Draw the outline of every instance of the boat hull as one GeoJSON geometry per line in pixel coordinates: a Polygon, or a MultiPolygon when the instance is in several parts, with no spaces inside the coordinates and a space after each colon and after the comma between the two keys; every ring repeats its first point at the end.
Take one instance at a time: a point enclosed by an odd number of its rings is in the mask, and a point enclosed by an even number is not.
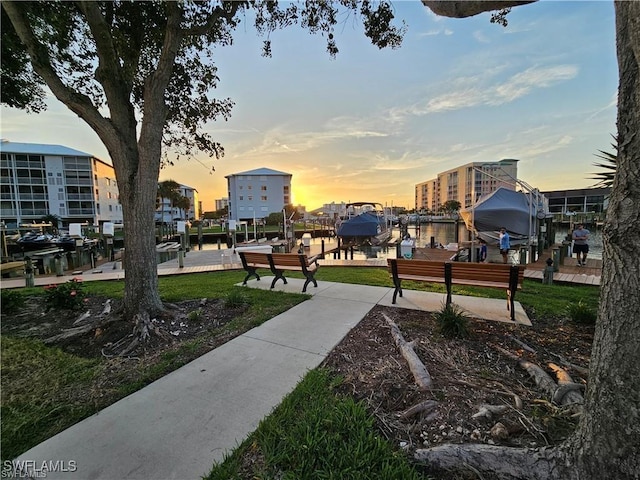
{"type": "Polygon", "coordinates": [[[530,197],[522,192],[518,192],[501,187],[478,201],[474,207],[461,210],[460,215],[469,231],[474,231],[478,237],[490,244],[499,243],[500,230],[503,226],[509,234],[511,246],[526,244],[529,240],[529,236],[536,239],[538,222],[536,218],[537,210],[535,203],[530,204],[530,197]]]}
{"type": "Polygon", "coordinates": [[[365,212],[345,220],[338,226],[337,235],[344,243],[380,245],[388,241],[391,236],[391,231],[387,226],[384,218],[370,212],[365,212]]]}

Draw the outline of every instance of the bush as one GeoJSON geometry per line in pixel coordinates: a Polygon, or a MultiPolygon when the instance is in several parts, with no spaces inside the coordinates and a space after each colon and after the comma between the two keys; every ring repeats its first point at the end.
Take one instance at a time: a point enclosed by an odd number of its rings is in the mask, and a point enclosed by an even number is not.
{"type": "Polygon", "coordinates": [[[248,303],[246,297],[243,292],[239,289],[235,288],[230,291],[227,295],[225,301],[225,305],[230,308],[240,307],[248,303]]]}
{"type": "Polygon", "coordinates": [[[75,278],[62,284],[56,285],[50,285],[45,287],[45,303],[47,311],[54,309],[63,309],[72,310],[78,308],[83,304],[86,293],[83,289],[83,285],[79,279],[75,278]]]}
{"type": "Polygon", "coordinates": [[[567,312],[572,321],[576,323],[583,324],[594,325],[596,321],[597,317],[597,312],[592,309],[581,300],[577,303],[570,303],[567,307],[567,312]]]}
{"type": "Polygon", "coordinates": [[[1,296],[0,300],[1,304],[1,312],[4,314],[14,313],[23,307],[25,302],[24,298],[18,291],[9,290],[3,289],[5,290],[1,290],[1,296]]]}
{"type": "Polygon", "coordinates": [[[470,332],[468,326],[469,320],[460,306],[453,304],[442,306],[442,309],[434,314],[435,319],[440,333],[446,337],[451,338],[465,338],[470,336],[470,332]]]}

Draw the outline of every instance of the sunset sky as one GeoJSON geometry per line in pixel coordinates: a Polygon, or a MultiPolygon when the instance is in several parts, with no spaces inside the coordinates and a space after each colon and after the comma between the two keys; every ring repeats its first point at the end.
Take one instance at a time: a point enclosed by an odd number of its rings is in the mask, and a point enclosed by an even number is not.
{"type": "MultiPolygon", "coordinates": [[[[335,34],[340,52],[335,60],[326,53],[324,40],[297,27],[271,35],[273,58],[261,57],[261,40],[248,23],[239,25],[233,46],[219,49],[216,54],[221,82],[216,96],[235,100],[231,120],[210,123],[207,129],[224,147],[227,155],[219,161],[204,157],[182,162],[161,172],[161,180],[170,178],[197,189],[205,211],[214,210],[214,199],[226,197],[226,175],[263,167],[292,173],[294,202],[312,209],[333,201],[374,201],[389,205],[414,207],[414,185],[435,177],[437,173],[473,161],[492,161],[508,158],[519,158],[519,178],[542,190],[584,188],[596,183],[590,178],[598,150],[611,151],[612,135],[616,133],[616,98],[618,71],[615,50],[614,11],[612,1],[541,2],[512,9],[507,28],[489,23],[489,13],[466,19],[447,19],[434,16],[417,1],[394,2],[397,19],[405,19],[408,29],[401,49],[378,50],[365,39],[360,22],[343,16],[335,34]]],[[[1,137],[16,142],[61,144],[111,161],[95,133],[53,98],[46,113],[33,115],[1,107],[1,137]]]]}

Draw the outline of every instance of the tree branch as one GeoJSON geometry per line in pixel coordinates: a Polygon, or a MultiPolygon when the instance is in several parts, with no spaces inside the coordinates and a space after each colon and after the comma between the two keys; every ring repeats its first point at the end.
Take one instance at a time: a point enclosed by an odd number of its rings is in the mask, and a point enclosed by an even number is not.
{"type": "Polygon", "coordinates": [[[42,78],[55,96],[71,110],[84,120],[97,132],[101,139],[112,137],[117,133],[110,121],[101,115],[88,96],[84,95],[65,85],[53,66],[46,46],[41,43],[34,33],[33,29],[20,4],[22,2],[3,1],[2,5],[10,19],[18,36],[25,46],[30,57],[33,68],[42,78]]]}
{"type": "Polygon", "coordinates": [[[534,3],[538,0],[509,0],[505,1],[497,0],[470,0],[460,1],[426,0],[422,0],[422,3],[437,15],[454,18],[463,18],[473,16],[485,12],[505,9],[506,8],[534,3]]]}
{"type": "Polygon", "coordinates": [[[135,135],[135,116],[131,105],[130,98],[132,83],[124,78],[123,71],[119,61],[119,57],[113,42],[111,30],[100,9],[100,4],[96,2],[78,2],[78,6],[84,15],[91,31],[96,45],[96,52],[99,62],[96,72],[96,78],[103,87],[112,118],[117,125],[127,126],[124,131],[131,132],[135,135]]]}

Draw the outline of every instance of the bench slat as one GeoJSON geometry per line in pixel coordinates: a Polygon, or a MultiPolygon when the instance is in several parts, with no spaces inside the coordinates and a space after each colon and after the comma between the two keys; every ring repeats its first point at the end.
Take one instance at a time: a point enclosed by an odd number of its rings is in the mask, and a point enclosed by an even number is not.
{"type": "Polygon", "coordinates": [[[270,287],[273,288],[278,279],[282,279],[285,284],[287,284],[287,280],[284,275],[284,271],[297,271],[301,272],[305,275],[306,279],[302,292],[305,292],[309,283],[313,282],[314,286],[317,287],[317,283],[313,275],[319,268],[314,256],[311,260],[306,255],[300,254],[286,254],[270,253],[248,252],[239,252],[243,265],[244,269],[248,272],[243,283],[245,286],[248,279],[252,276],[256,276],[258,281],[260,278],[256,271],[257,268],[269,268],[275,277],[270,287]]]}
{"type": "Polygon", "coordinates": [[[516,266],[501,264],[488,264],[457,262],[441,262],[418,260],[396,259],[388,259],[388,268],[393,280],[395,288],[392,303],[396,303],[397,294],[402,297],[402,280],[422,281],[429,283],[445,283],[447,290],[447,305],[451,303],[451,286],[455,284],[495,288],[503,288],[507,290],[507,307],[511,313],[511,320],[515,320],[514,305],[515,290],[521,289],[524,278],[524,266],[516,266]]]}

